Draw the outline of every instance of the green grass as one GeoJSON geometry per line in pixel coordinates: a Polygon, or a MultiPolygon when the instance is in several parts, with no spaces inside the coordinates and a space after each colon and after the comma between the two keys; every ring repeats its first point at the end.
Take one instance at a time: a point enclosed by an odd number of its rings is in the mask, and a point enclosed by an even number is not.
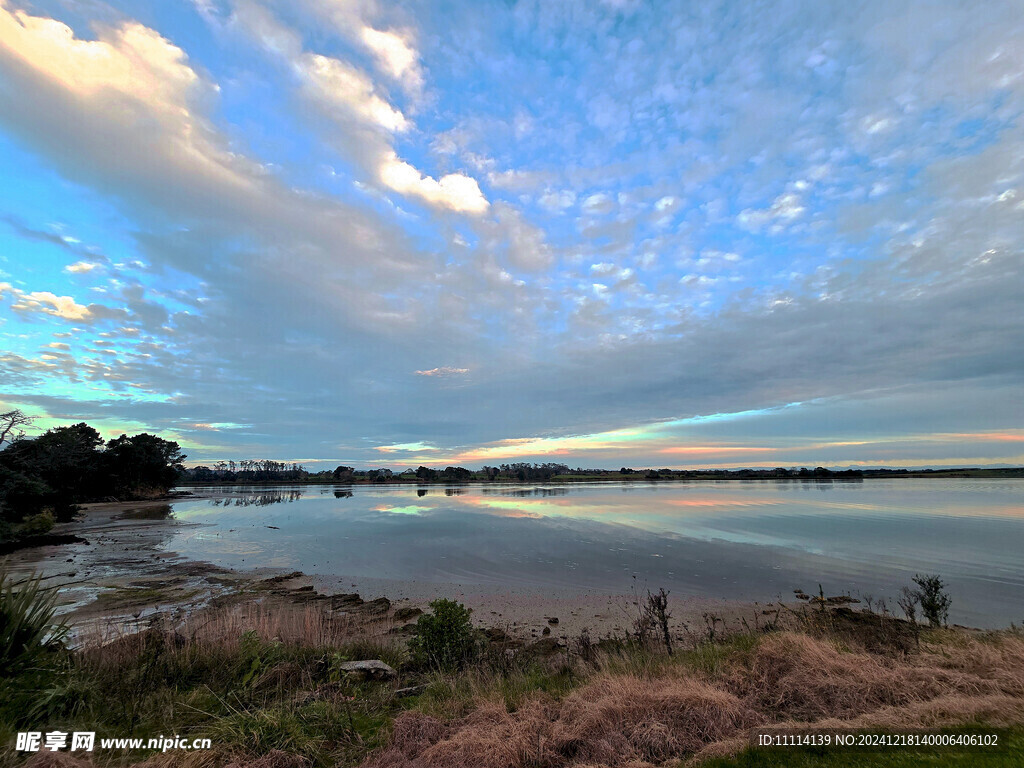
{"type": "Polygon", "coordinates": [[[479,699],[498,699],[503,701],[508,711],[516,711],[529,696],[542,693],[557,698],[563,697],[575,687],[585,681],[584,677],[565,666],[532,663],[499,673],[470,671],[456,674],[434,673],[422,694],[408,700],[407,706],[442,719],[460,716],[471,710],[479,699]]]}

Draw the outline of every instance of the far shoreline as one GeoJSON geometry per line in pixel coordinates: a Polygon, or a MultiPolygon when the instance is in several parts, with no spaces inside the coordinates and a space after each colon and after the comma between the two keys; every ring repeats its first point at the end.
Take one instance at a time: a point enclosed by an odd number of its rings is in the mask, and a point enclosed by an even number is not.
{"type": "Polygon", "coordinates": [[[289,479],[187,481],[174,486],[172,492],[176,489],[297,485],[308,486],[430,486],[453,487],[476,485],[486,486],[557,485],[627,483],[683,484],[706,481],[806,483],[855,482],[884,479],[1024,479],[1024,467],[1005,468],[965,468],[934,470],[887,469],[883,470],[856,470],[851,474],[840,471],[820,476],[788,476],[760,474],[753,470],[736,470],[716,471],[686,470],[670,476],[647,477],[640,469],[628,475],[610,472],[604,475],[560,475],[541,480],[519,480],[514,478],[500,477],[491,480],[476,478],[458,481],[442,478],[427,480],[396,475],[385,480],[354,477],[343,479],[325,479],[317,477],[289,479]]]}

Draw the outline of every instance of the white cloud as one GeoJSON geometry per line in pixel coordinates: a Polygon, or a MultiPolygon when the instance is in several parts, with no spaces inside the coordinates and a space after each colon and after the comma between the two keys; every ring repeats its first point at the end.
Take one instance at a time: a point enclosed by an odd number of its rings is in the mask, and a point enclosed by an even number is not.
{"type": "Polygon", "coordinates": [[[184,94],[197,83],[198,77],[185,63],[184,53],[153,30],[134,22],[130,22],[94,41],[76,39],[70,27],[54,19],[32,16],[20,10],[10,11],[8,0],[0,0],[0,42],[9,54],[16,56],[52,81],[81,96],[95,96],[101,91],[115,91],[142,101],[168,118],[188,120],[187,111],[183,114],[181,104],[184,94]]]}
{"type": "Polygon", "coordinates": [[[582,207],[584,212],[590,215],[601,215],[610,213],[614,209],[614,204],[612,200],[608,195],[601,193],[597,193],[589,196],[583,201],[582,207]]]}
{"type": "Polygon", "coordinates": [[[130,20],[115,27],[97,27],[97,40],[77,39],[70,27],[56,20],[10,10],[8,0],[0,0],[0,66],[4,66],[8,97],[18,100],[18,112],[7,121],[31,141],[62,149],[70,164],[79,169],[88,162],[102,168],[110,178],[139,180],[159,176],[164,195],[183,177],[191,179],[188,201],[199,210],[208,204],[195,182],[198,178],[221,187],[220,194],[249,194],[263,169],[226,150],[206,121],[197,115],[193,107],[217,90],[199,78],[182,50],[151,29],[130,20]]]}
{"type": "Polygon", "coordinates": [[[94,262],[80,261],[64,267],[66,272],[77,274],[90,272],[100,266],[100,265],[94,262]]]}
{"type": "Polygon", "coordinates": [[[568,189],[559,191],[553,190],[548,190],[541,196],[538,202],[543,207],[552,212],[558,212],[569,208],[576,202],[576,195],[574,191],[568,189]]]}
{"type": "Polygon", "coordinates": [[[872,135],[885,132],[893,127],[894,122],[891,118],[874,115],[864,117],[861,123],[861,127],[867,134],[872,135]]]}
{"type": "Polygon", "coordinates": [[[0,283],[0,297],[6,291],[12,293],[14,300],[12,307],[15,311],[30,313],[35,311],[69,320],[77,320],[86,321],[94,319],[90,307],[79,304],[70,296],[58,296],[51,292],[41,291],[27,293],[14,288],[8,283],[0,283]]]}
{"type": "Polygon", "coordinates": [[[409,127],[409,122],[402,113],[377,94],[371,80],[357,69],[335,58],[307,53],[297,59],[296,64],[311,91],[311,96],[332,108],[348,112],[365,121],[379,126],[391,132],[405,132],[409,127]]]}
{"type": "Polygon", "coordinates": [[[451,209],[458,212],[478,214],[485,212],[490,205],[473,178],[460,173],[447,174],[438,179],[424,175],[410,164],[399,159],[393,151],[383,156],[378,166],[378,173],[381,181],[391,189],[405,195],[419,197],[429,203],[451,209]]]}
{"type": "Polygon", "coordinates": [[[465,374],[469,372],[469,368],[459,368],[447,366],[442,366],[427,370],[419,370],[415,371],[416,375],[428,377],[443,377],[461,375],[465,374]]]}
{"type": "Polygon", "coordinates": [[[408,38],[393,31],[381,31],[365,25],[361,30],[360,39],[373,53],[379,66],[387,75],[400,82],[407,91],[414,92],[419,91],[423,84],[423,77],[418,64],[418,55],[408,38]]]}
{"type": "MultiPolygon", "coordinates": [[[[740,226],[751,231],[758,231],[766,225],[773,222],[789,223],[802,215],[806,210],[799,195],[794,192],[785,192],[777,197],[768,209],[744,209],[737,217],[737,221],[740,226]]],[[[772,229],[777,231],[778,225],[772,229]]]]}
{"type": "MultiPolygon", "coordinates": [[[[344,133],[339,142],[376,176],[376,180],[395,192],[423,200],[432,205],[462,213],[481,214],[490,206],[476,180],[462,173],[450,173],[436,180],[398,157],[388,136],[360,129],[365,126],[381,129],[388,133],[403,133],[411,127],[410,121],[378,92],[373,80],[365,73],[341,59],[303,50],[299,38],[261,7],[245,4],[235,14],[243,29],[261,41],[267,50],[286,59],[302,80],[307,97],[326,108],[344,133]]],[[[390,76],[417,80],[416,52],[397,34],[365,27],[360,39],[375,52],[390,76]]]]}
{"type": "MultiPolygon", "coordinates": [[[[487,175],[488,182],[495,187],[515,191],[528,191],[532,190],[549,179],[552,174],[545,172],[516,169],[501,171],[489,171],[487,175]]],[[[475,166],[479,169],[492,165],[493,161],[486,160],[466,151],[461,154],[465,160],[475,166]]],[[[448,152],[449,147],[444,146],[444,154],[450,154],[455,151],[448,152]]]]}
{"type": "Polygon", "coordinates": [[[504,201],[497,201],[493,207],[493,218],[481,223],[480,227],[485,236],[481,244],[483,250],[490,253],[505,253],[511,265],[517,269],[533,272],[548,268],[554,261],[554,254],[546,239],[544,231],[527,221],[520,211],[504,201]]]}

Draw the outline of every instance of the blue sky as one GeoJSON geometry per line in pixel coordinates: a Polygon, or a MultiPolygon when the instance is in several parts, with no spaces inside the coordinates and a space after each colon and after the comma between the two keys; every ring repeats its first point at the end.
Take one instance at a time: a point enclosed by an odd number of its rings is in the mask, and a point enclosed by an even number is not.
{"type": "Polygon", "coordinates": [[[1024,20],[1016,3],[899,3],[377,2],[358,0],[200,0],[178,3],[0,0],[0,403],[37,414],[39,427],[87,419],[109,436],[144,429],[177,438],[197,463],[245,456],[369,466],[559,460],[581,467],[1024,464],[1024,268],[1024,20]]]}

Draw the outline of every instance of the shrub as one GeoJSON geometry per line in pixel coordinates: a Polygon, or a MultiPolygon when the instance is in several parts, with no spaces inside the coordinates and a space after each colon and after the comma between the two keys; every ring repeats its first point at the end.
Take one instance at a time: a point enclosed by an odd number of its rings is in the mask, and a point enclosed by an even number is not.
{"type": "Polygon", "coordinates": [[[475,656],[479,649],[476,637],[470,618],[470,610],[460,603],[445,599],[438,599],[429,604],[434,613],[421,615],[417,622],[417,634],[410,644],[411,649],[420,660],[438,668],[449,670],[457,668],[475,656]]]}
{"type": "Polygon", "coordinates": [[[48,510],[26,517],[17,530],[18,534],[25,537],[41,535],[48,533],[54,527],[55,521],[53,514],[48,510]]]}
{"type": "Polygon", "coordinates": [[[39,480],[0,465],[0,518],[12,524],[20,522],[25,516],[39,513],[52,499],[52,491],[48,486],[39,480]]]}
{"type": "Polygon", "coordinates": [[[947,622],[949,608],[951,604],[951,598],[945,590],[946,584],[938,575],[917,575],[912,579],[918,588],[915,592],[920,604],[922,613],[932,627],[940,627],[947,622]]]}
{"type": "Polygon", "coordinates": [[[647,593],[647,603],[644,607],[643,612],[650,622],[661,630],[662,637],[668,653],[671,657],[673,652],[671,642],[669,624],[671,616],[667,609],[668,603],[667,599],[668,593],[662,587],[657,594],[647,593]]]}

